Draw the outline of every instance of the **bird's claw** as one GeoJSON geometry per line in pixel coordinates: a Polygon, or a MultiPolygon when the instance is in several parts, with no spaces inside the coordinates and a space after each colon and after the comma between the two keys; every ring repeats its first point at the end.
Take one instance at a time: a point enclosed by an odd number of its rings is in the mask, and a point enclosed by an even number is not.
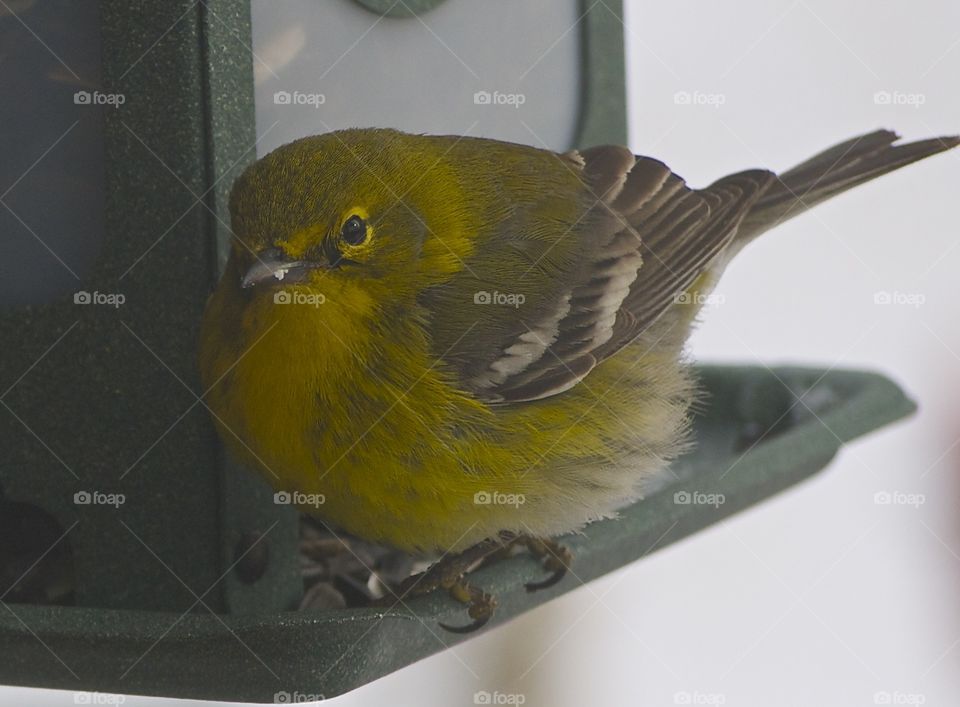
{"type": "Polygon", "coordinates": [[[557,584],[564,578],[573,559],[573,554],[568,548],[550,539],[542,539],[528,536],[524,536],[523,541],[532,555],[537,558],[542,560],[544,568],[553,572],[545,579],[537,582],[529,582],[524,585],[529,593],[548,588],[557,584]]]}
{"type": "Polygon", "coordinates": [[[493,616],[498,603],[494,596],[468,584],[462,578],[449,588],[450,595],[456,600],[468,605],[468,614],[472,621],[464,626],[452,626],[442,622],[438,622],[440,627],[450,632],[464,634],[473,632],[483,627],[493,616]]]}

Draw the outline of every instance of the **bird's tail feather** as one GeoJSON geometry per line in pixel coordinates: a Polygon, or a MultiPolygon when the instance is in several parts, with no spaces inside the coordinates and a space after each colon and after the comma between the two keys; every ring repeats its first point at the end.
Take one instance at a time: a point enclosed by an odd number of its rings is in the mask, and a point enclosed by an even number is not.
{"type": "Polygon", "coordinates": [[[735,244],[742,246],[767,230],[821,202],[858,185],[927,157],[960,145],[960,136],[940,137],[896,145],[899,135],[889,130],[879,130],[852,139],[829,148],[778,176],[749,212],[738,230],[735,244]]]}

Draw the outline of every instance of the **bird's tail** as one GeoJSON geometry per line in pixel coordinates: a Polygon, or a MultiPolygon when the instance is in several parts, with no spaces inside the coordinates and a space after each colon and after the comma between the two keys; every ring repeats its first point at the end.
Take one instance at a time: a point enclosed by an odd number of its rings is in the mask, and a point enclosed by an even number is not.
{"type": "Polygon", "coordinates": [[[829,148],[778,176],[747,214],[738,231],[734,245],[736,250],[766,231],[821,202],[858,185],[917,161],[960,145],[960,136],[940,137],[897,145],[898,135],[890,130],[879,130],[849,140],[829,148]]]}

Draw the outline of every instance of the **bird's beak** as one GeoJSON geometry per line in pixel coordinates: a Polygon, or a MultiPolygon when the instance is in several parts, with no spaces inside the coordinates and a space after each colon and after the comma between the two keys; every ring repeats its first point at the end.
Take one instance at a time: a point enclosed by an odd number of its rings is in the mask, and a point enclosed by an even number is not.
{"type": "Polygon", "coordinates": [[[246,271],[241,280],[241,287],[247,288],[270,280],[292,282],[300,282],[304,280],[309,270],[326,267],[324,263],[301,260],[292,260],[288,257],[278,248],[269,248],[256,254],[256,262],[246,271]]]}

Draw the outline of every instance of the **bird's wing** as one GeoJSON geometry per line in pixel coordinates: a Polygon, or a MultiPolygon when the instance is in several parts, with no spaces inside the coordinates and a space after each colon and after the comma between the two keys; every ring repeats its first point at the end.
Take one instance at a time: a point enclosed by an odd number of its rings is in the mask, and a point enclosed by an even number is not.
{"type": "MultiPolygon", "coordinates": [[[[638,235],[643,265],[621,308],[610,340],[594,354],[600,361],[635,339],[672,306],[685,303],[684,294],[733,240],[741,224],[758,200],[777,178],[771,171],[755,169],[729,175],[700,190],[691,190],[677,174],[670,173],[663,187],[656,196],[643,203],[630,202],[614,204],[614,208],[620,208],[638,235]]],[[[640,157],[631,173],[649,159],[640,157]]]]}
{"type": "MultiPolygon", "coordinates": [[[[479,397],[500,404],[540,399],[568,390],[584,378],[599,362],[632,341],[670,307],[732,239],[738,224],[774,176],[761,169],[732,175],[703,190],[692,190],[662,162],[634,155],[622,146],[602,146],[562,156],[565,168],[577,174],[583,198],[582,212],[562,241],[520,239],[510,245],[537,279],[523,278],[528,286],[518,288],[532,301],[511,311],[510,306],[481,309],[475,336],[463,336],[469,344],[444,357],[458,369],[464,386],[479,397]]],[[[506,249],[485,256],[510,269],[506,237],[489,247],[506,249]]]]}

